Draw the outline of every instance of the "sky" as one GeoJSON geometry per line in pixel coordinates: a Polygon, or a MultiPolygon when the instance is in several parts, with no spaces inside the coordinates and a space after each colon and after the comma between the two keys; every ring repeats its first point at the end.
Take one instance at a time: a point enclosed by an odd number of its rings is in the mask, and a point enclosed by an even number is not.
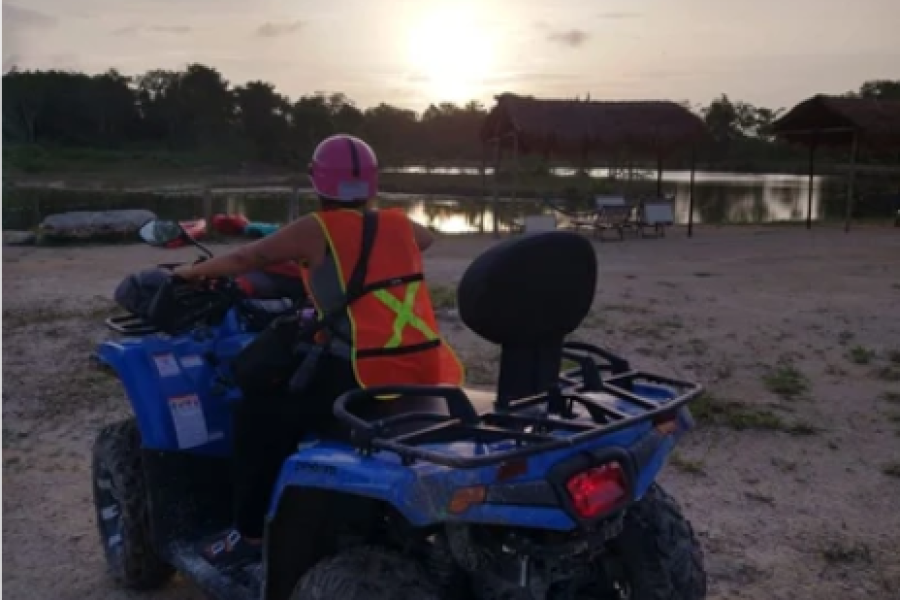
{"type": "Polygon", "coordinates": [[[505,91],[542,97],[590,97],[594,99],[667,99],[705,104],[720,94],[770,108],[788,107],[816,93],[841,93],[855,89],[867,79],[900,79],[900,0],[729,0],[269,0],[3,0],[3,69],[73,69],[97,74],[113,67],[130,76],[154,68],[178,69],[194,62],[217,68],[235,86],[250,80],[267,80],[291,98],[315,92],[344,92],[362,108],[384,102],[422,111],[430,102],[480,100],[489,106],[494,96],[505,91]]]}

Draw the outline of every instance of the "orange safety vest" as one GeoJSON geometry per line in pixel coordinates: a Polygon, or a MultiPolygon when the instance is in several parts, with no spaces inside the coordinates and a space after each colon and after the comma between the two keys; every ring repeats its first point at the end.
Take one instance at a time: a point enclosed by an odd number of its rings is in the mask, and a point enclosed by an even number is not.
{"type": "MultiPolygon", "coordinates": [[[[440,336],[429,293],[422,277],[422,257],[415,241],[412,224],[404,213],[397,209],[380,210],[377,231],[368,261],[364,286],[370,289],[349,306],[346,312],[352,334],[351,355],[356,380],[363,387],[387,385],[462,385],[464,377],[463,367],[450,346],[440,336]]],[[[338,209],[313,213],[322,227],[344,294],[361,251],[363,218],[359,211],[338,209]]],[[[309,269],[302,270],[304,282],[321,317],[323,311],[312,284],[309,269]]]]}

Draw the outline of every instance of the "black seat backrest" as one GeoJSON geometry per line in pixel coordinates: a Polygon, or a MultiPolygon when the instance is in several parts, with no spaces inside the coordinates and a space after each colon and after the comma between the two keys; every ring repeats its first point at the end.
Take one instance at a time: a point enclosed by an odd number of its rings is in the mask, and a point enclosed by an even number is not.
{"type": "Polygon", "coordinates": [[[501,346],[502,350],[499,382],[497,392],[499,405],[504,406],[509,400],[545,392],[557,384],[562,361],[562,346],[565,336],[575,330],[589,312],[594,298],[597,275],[597,260],[593,245],[583,236],[571,232],[553,231],[521,236],[499,243],[478,257],[465,272],[458,287],[458,304],[460,317],[467,326],[483,338],[501,346]]]}

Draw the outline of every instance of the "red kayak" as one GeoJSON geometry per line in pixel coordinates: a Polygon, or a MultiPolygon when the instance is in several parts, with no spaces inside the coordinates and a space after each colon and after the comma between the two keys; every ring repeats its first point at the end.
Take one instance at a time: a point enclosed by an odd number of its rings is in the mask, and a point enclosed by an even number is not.
{"type": "Polygon", "coordinates": [[[214,230],[221,234],[234,236],[243,235],[245,229],[249,223],[248,219],[244,215],[238,214],[217,214],[212,217],[212,226],[214,230]]]}
{"type": "MultiPolygon", "coordinates": [[[[207,224],[206,220],[201,218],[187,221],[180,221],[179,223],[184,229],[193,239],[198,240],[204,238],[207,232],[207,224]]],[[[185,244],[181,239],[177,239],[166,245],[166,248],[176,248],[184,246],[185,244]]]]}

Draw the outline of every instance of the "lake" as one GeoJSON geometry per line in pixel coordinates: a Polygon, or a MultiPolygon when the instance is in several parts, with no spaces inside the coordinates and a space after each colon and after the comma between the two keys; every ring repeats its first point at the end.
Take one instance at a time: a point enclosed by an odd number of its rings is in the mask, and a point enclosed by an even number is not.
{"type": "MultiPolygon", "coordinates": [[[[695,176],[694,224],[758,223],[805,220],[810,181],[807,176],[776,174],[748,174],[717,172],[697,172],[695,176]]],[[[105,190],[83,191],[52,189],[7,189],[3,200],[3,228],[26,229],[34,226],[48,214],[73,210],[98,210],[118,208],[148,208],[163,218],[184,219],[196,218],[202,214],[202,199],[196,190],[143,190],[138,193],[105,190]]],[[[404,207],[414,219],[445,233],[462,233],[492,230],[494,217],[489,198],[385,193],[380,196],[379,205],[404,207]]],[[[287,216],[287,200],[293,192],[286,186],[212,189],[215,212],[243,213],[253,221],[284,222],[287,216]]],[[[814,220],[843,218],[847,186],[844,178],[819,176],[812,180],[812,214],[814,220]]],[[[674,197],[675,220],[682,224],[688,221],[689,199],[689,172],[673,171],[663,174],[663,195],[674,197]]],[[[520,200],[501,199],[497,210],[500,230],[506,230],[527,215],[553,212],[545,203],[535,199],[520,200]]],[[[886,198],[876,202],[864,201],[857,204],[854,217],[890,218],[893,198],[886,198]]],[[[456,174],[469,173],[467,169],[430,169],[431,173],[452,176],[456,174]]],[[[302,203],[302,211],[314,208],[309,190],[301,190],[306,196],[302,203]]],[[[589,173],[595,177],[606,177],[606,171],[597,169],[589,173]]],[[[424,167],[406,167],[405,172],[425,172],[424,167]]],[[[558,176],[565,177],[572,173],[559,169],[558,176]]],[[[584,201],[578,208],[584,210],[587,205],[584,201]]]]}

